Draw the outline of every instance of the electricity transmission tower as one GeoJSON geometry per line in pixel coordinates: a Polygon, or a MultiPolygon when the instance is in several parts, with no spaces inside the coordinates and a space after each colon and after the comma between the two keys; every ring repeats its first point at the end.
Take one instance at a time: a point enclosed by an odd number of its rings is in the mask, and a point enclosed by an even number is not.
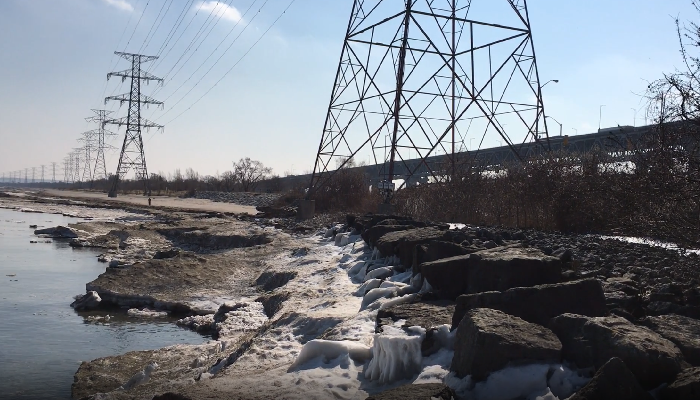
{"type": "Polygon", "coordinates": [[[154,128],[163,129],[163,126],[156,124],[141,117],[141,104],[150,104],[163,106],[163,103],[141,93],[141,81],[149,82],[153,80],[162,83],[163,79],[142,70],[142,64],[156,59],[159,57],[119,52],[115,52],[115,54],[131,62],[131,69],[119,72],[110,72],[107,77],[118,76],[124,81],[131,77],[131,88],[130,93],[105,98],[105,103],[109,100],[118,101],[122,104],[128,102],[128,116],[123,118],[107,120],[103,123],[114,124],[119,126],[126,125],[126,131],[117,169],[108,197],[116,197],[119,181],[125,178],[130,169],[134,169],[137,180],[142,180],[144,184],[144,195],[150,195],[150,184],[143,145],[142,128],[154,128]]]}
{"type": "Polygon", "coordinates": [[[80,171],[80,161],[81,153],[85,150],[82,148],[73,148],[73,150],[72,154],[74,162],[73,169],[73,182],[81,182],[80,171]]]}
{"type": "Polygon", "coordinates": [[[56,183],[56,167],[57,163],[56,162],[52,162],[52,183],[56,183]]]}
{"type": "Polygon", "coordinates": [[[24,183],[27,184],[28,184],[28,168],[25,168],[25,174],[24,183]]]}
{"type": "Polygon", "coordinates": [[[96,151],[95,162],[92,174],[93,179],[97,180],[108,178],[104,153],[105,149],[109,149],[112,147],[105,143],[105,136],[115,136],[116,134],[105,129],[105,125],[108,117],[113,112],[105,110],[101,110],[91,109],[96,115],[86,118],[86,122],[94,122],[98,124],[98,128],[91,131],[92,136],[96,138],[96,151]]]}
{"type": "Polygon", "coordinates": [[[44,183],[45,181],[45,165],[41,165],[41,176],[40,183],[44,183]]]}
{"type": "Polygon", "coordinates": [[[83,147],[80,149],[84,156],[83,163],[83,167],[82,180],[84,181],[91,182],[93,178],[91,164],[92,166],[92,153],[95,143],[95,138],[93,132],[87,132],[83,133],[83,137],[77,140],[84,143],[83,147]]]}
{"type": "Polygon", "coordinates": [[[402,180],[400,187],[422,183],[447,181],[454,176],[456,163],[474,154],[462,152],[467,135],[476,138],[478,143],[500,141],[511,148],[516,159],[520,159],[519,146],[533,140],[548,147],[548,136],[532,34],[526,0],[355,0],[353,5],[308,193],[309,197],[328,182],[338,170],[356,161],[369,159],[377,168],[378,188],[383,193],[385,203],[389,203],[395,190],[395,181],[402,180]]]}
{"type": "Polygon", "coordinates": [[[69,156],[65,157],[63,162],[64,170],[64,183],[68,183],[71,181],[72,177],[72,167],[73,163],[72,159],[72,155],[69,154],[69,156]]]}

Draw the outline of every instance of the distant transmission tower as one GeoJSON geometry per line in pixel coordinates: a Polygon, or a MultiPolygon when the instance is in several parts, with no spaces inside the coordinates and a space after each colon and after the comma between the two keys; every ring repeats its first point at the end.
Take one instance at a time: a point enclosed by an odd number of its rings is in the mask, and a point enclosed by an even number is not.
{"type": "Polygon", "coordinates": [[[449,180],[455,173],[455,163],[473,153],[462,153],[468,136],[476,138],[480,149],[485,140],[492,146],[497,140],[510,147],[516,160],[524,157],[518,150],[523,143],[534,140],[548,146],[548,138],[542,94],[526,0],[355,0],[353,6],[309,189],[309,196],[324,186],[337,171],[353,162],[367,160],[376,165],[378,188],[383,194],[385,203],[389,203],[396,187],[449,180]]]}
{"type": "Polygon", "coordinates": [[[116,134],[105,129],[107,118],[113,112],[105,110],[99,110],[93,109],[94,114],[96,115],[86,118],[86,121],[90,122],[94,122],[98,124],[98,128],[90,131],[96,139],[95,147],[96,153],[92,177],[96,180],[103,179],[108,179],[104,150],[112,147],[105,143],[105,136],[115,136],[116,134]]]}
{"type": "Polygon", "coordinates": [[[25,168],[25,174],[24,183],[27,184],[28,184],[28,168],[25,168]]]}
{"type": "Polygon", "coordinates": [[[44,183],[45,181],[45,165],[41,165],[41,176],[40,183],[44,183]]]}
{"type": "Polygon", "coordinates": [[[52,162],[52,183],[55,183],[56,181],[56,167],[57,163],[56,162],[52,162]]]}
{"type": "Polygon", "coordinates": [[[70,183],[72,179],[72,167],[73,163],[72,154],[69,154],[69,156],[65,157],[63,162],[64,168],[64,183],[70,183]]]}
{"type": "Polygon", "coordinates": [[[80,171],[81,170],[80,166],[81,154],[84,150],[83,148],[73,148],[73,153],[72,153],[74,165],[73,166],[73,182],[81,182],[80,171]]]}
{"type": "Polygon", "coordinates": [[[82,134],[83,137],[77,140],[84,143],[83,147],[80,149],[82,153],[83,157],[82,178],[83,181],[91,182],[93,180],[92,165],[92,156],[95,145],[96,138],[94,132],[86,132],[82,134]]]}
{"type": "Polygon", "coordinates": [[[33,167],[31,168],[32,172],[31,179],[31,183],[35,183],[35,173],[36,167],[33,167]]]}
{"type": "Polygon", "coordinates": [[[131,62],[131,69],[119,72],[110,72],[107,77],[118,76],[125,80],[131,77],[131,88],[130,93],[106,98],[105,103],[109,100],[118,101],[122,104],[128,101],[128,115],[124,118],[106,120],[105,123],[114,124],[119,126],[126,125],[126,132],[116,173],[108,197],[117,197],[119,181],[125,178],[130,169],[134,169],[137,180],[144,180],[144,195],[150,195],[150,184],[143,145],[142,128],[154,128],[163,129],[163,126],[156,124],[141,117],[141,104],[151,104],[163,106],[163,103],[141,93],[141,81],[148,82],[152,80],[162,83],[163,79],[142,70],[142,64],[156,59],[159,57],[119,52],[114,53],[131,62]]]}

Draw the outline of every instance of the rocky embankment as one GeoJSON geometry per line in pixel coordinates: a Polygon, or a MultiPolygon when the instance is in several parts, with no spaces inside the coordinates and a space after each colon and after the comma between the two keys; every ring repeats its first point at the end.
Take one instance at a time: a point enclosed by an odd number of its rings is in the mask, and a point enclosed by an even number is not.
{"type": "MultiPolygon", "coordinates": [[[[697,399],[700,380],[700,310],[697,254],[598,237],[455,226],[422,222],[395,216],[352,216],[311,237],[294,237],[275,229],[263,229],[217,217],[161,221],[91,235],[94,244],[109,243],[116,255],[140,243],[133,239],[149,237],[156,244],[140,261],[111,268],[87,288],[96,290],[85,298],[85,304],[97,301],[95,295],[113,302],[137,300],[143,305],[166,310],[180,303],[192,314],[196,304],[210,303],[208,311],[182,319],[179,324],[214,335],[220,342],[203,354],[192,348],[171,360],[167,348],[155,354],[136,353],[83,364],[76,375],[75,398],[108,391],[110,398],[172,398],[185,399],[226,398],[265,399],[275,398],[422,399],[575,399],[697,399]],[[153,373],[152,380],[129,391],[118,388],[133,374],[153,373]],[[156,361],[160,369],[147,370],[156,361]]],[[[287,226],[279,220],[272,226],[287,226]]]]}
{"type": "MultiPolygon", "coordinates": [[[[448,322],[455,335],[454,355],[449,370],[458,377],[471,376],[472,382],[484,381],[493,373],[509,366],[564,362],[578,369],[590,368],[595,375],[572,399],[633,399],[652,398],[648,391],[653,390],[660,399],[691,399],[700,396],[700,303],[697,269],[698,254],[590,236],[575,236],[467,227],[451,230],[445,225],[424,223],[398,217],[373,216],[362,218],[349,217],[345,228],[352,234],[361,234],[363,239],[383,255],[397,257],[402,268],[423,279],[430,289],[416,301],[399,304],[380,310],[377,319],[380,330],[383,320],[406,320],[405,327],[418,323],[429,332],[448,322]],[[440,305],[426,299],[447,301],[440,305]]],[[[369,282],[392,274],[382,266],[368,266],[365,272],[369,282]]],[[[376,282],[367,286],[379,287],[382,283],[376,282]]]]}
{"type": "Polygon", "coordinates": [[[233,203],[246,206],[255,206],[268,207],[274,204],[279,199],[280,195],[275,193],[259,193],[237,192],[198,191],[194,194],[194,198],[201,199],[207,199],[216,202],[220,202],[233,203]]]}

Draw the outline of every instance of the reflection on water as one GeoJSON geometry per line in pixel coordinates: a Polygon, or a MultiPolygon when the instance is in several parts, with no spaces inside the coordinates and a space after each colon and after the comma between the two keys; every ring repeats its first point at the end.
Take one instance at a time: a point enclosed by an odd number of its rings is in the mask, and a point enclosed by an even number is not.
{"type": "Polygon", "coordinates": [[[138,350],[155,349],[175,344],[196,344],[206,342],[206,338],[173,325],[174,318],[157,318],[146,320],[129,317],[123,310],[77,313],[69,306],[76,294],[85,293],[85,284],[104,272],[106,265],[96,261],[97,252],[86,249],[71,249],[65,241],[37,239],[29,225],[37,225],[41,228],[67,224],[78,220],[55,215],[23,213],[0,209],[0,399],[69,399],[73,375],[82,361],[138,350]]]}

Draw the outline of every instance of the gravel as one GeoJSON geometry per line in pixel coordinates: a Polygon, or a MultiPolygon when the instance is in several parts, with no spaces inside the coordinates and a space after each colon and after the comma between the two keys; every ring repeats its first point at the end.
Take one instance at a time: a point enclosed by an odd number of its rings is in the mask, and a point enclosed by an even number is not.
{"type": "Polygon", "coordinates": [[[216,202],[220,202],[233,203],[246,206],[270,206],[276,202],[280,196],[279,194],[271,193],[258,193],[236,192],[224,192],[205,191],[201,192],[197,192],[194,196],[194,198],[201,199],[207,199],[216,202]]]}

